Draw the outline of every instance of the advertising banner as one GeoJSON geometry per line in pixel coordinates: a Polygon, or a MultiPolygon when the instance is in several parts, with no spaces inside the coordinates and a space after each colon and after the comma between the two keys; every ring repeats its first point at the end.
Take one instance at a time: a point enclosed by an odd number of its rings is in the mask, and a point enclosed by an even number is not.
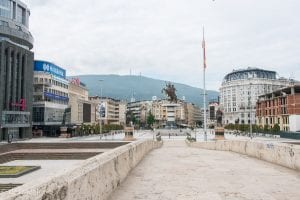
{"type": "Polygon", "coordinates": [[[53,75],[61,78],[66,79],[66,71],[63,69],[52,63],[44,61],[34,61],[34,71],[40,71],[47,72],[53,75]]]}
{"type": "Polygon", "coordinates": [[[98,109],[99,115],[102,117],[100,118],[105,118],[106,116],[106,102],[102,102],[98,105],[98,109]]]}

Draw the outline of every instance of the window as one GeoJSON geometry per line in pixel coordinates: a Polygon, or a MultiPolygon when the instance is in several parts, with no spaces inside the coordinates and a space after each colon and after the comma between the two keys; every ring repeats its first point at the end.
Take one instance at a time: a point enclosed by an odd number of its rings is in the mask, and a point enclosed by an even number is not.
{"type": "Polygon", "coordinates": [[[24,25],[28,24],[26,22],[26,11],[23,7],[19,6],[17,6],[17,11],[16,20],[17,22],[22,24],[24,25]]]}
{"type": "Polygon", "coordinates": [[[9,0],[0,0],[0,16],[3,17],[7,18],[11,18],[11,1],[9,0]]]}
{"type": "Polygon", "coordinates": [[[8,22],[0,20],[0,26],[4,26],[8,27],[9,26],[8,22]]]}

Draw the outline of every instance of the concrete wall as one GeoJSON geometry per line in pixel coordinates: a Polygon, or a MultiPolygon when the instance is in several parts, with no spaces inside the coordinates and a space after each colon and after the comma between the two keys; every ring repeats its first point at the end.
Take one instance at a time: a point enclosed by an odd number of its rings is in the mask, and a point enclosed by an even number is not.
{"type": "Polygon", "coordinates": [[[296,145],[280,143],[257,141],[249,141],[231,140],[233,141],[227,140],[222,141],[200,142],[188,143],[189,146],[194,147],[208,149],[213,150],[230,151],[246,155],[276,164],[293,169],[300,171],[300,146],[296,145]]]}
{"type": "Polygon", "coordinates": [[[141,140],[117,148],[113,150],[91,158],[85,161],[74,170],[69,172],[64,175],[52,178],[46,178],[41,181],[33,181],[24,185],[0,194],[0,199],[7,200],[60,200],[64,199],[69,200],[95,199],[100,200],[106,200],[109,196],[119,185],[126,177],[130,171],[132,169],[139,163],[146,154],[154,148],[160,147],[161,143],[154,142],[151,140],[141,140]]]}
{"type": "Polygon", "coordinates": [[[288,130],[293,131],[300,131],[300,115],[290,115],[289,118],[290,129],[288,130]]]}

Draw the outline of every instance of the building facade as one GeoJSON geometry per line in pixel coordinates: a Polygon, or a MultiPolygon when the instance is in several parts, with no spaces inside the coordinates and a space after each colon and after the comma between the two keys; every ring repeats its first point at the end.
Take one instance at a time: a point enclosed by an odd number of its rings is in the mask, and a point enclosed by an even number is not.
{"type": "Polygon", "coordinates": [[[185,120],[184,120],[188,128],[189,127],[194,127],[198,126],[201,122],[201,111],[200,107],[199,107],[194,104],[190,103],[186,103],[185,102],[184,107],[186,113],[185,116],[185,120]]]}
{"type": "Polygon", "coordinates": [[[29,30],[29,20],[30,12],[25,4],[18,0],[1,0],[0,3],[0,89],[1,93],[0,98],[0,140],[6,140],[9,135],[16,139],[21,138],[32,138],[31,124],[32,102],[32,90],[33,68],[33,53],[31,50],[33,47],[33,38],[29,30]]]}
{"type": "Polygon", "coordinates": [[[125,125],[126,123],[126,103],[112,98],[95,96],[92,96],[88,99],[97,105],[96,110],[96,119],[95,121],[99,123],[101,119],[102,124],[106,124],[125,125]]]}
{"type": "Polygon", "coordinates": [[[80,79],[76,78],[72,78],[69,82],[69,101],[70,115],[68,123],[71,125],[81,125],[82,123],[86,123],[91,124],[95,123],[96,118],[95,111],[97,104],[96,104],[89,100],[89,94],[85,84],[80,81],[80,79]]]}
{"type": "Polygon", "coordinates": [[[275,123],[279,125],[281,131],[300,131],[300,85],[294,85],[289,87],[283,88],[264,95],[260,96],[257,102],[256,109],[256,123],[262,128],[266,126],[270,128],[274,127],[275,123]]]}
{"type": "Polygon", "coordinates": [[[223,112],[223,124],[246,124],[255,123],[255,110],[256,102],[259,96],[263,94],[269,93],[280,88],[288,86],[290,84],[290,80],[282,78],[277,78],[275,71],[271,71],[255,68],[249,68],[241,70],[236,70],[226,75],[223,81],[222,85],[220,89],[220,108],[223,112]]]}
{"type": "Polygon", "coordinates": [[[50,62],[44,61],[34,61],[34,75],[33,108],[33,134],[36,136],[59,136],[60,132],[60,127],[66,124],[68,112],[69,95],[69,83],[66,77],[66,71],[62,68],[50,62]]]}
{"type": "Polygon", "coordinates": [[[208,110],[209,114],[207,120],[208,118],[208,125],[209,127],[213,127],[215,126],[217,121],[216,116],[216,114],[219,108],[219,102],[217,101],[210,101],[208,105],[208,110]]]}
{"type": "Polygon", "coordinates": [[[127,113],[131,113],[134,117],[135,119],[141,123],[141,127],[142,126],[146,127],[144,126],[147,124],[147,120],[150,110],[151,112],[152,105],[152,101],[146,100],[145,101],[141,101],[129,102],[127,105],[127,113]]]}
{"type": "Polygon", "coordinates": [[[151,111],[154,116],[156,122],[156,126],[162,128],[177,128],[178,125],[185,124],[186,115],[185,117],[186,113],[184,109],[184,105],[180,102],[175,103],[162,99],[164,100],[159,100],[153,101],[151,111]]]}

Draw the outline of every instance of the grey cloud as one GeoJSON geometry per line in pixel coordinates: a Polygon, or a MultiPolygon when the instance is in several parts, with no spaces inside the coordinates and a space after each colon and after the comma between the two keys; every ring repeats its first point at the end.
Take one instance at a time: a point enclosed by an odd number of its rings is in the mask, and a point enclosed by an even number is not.
{"type": "Polygon", "coordinates": [[[130,70],[148,76],[190,84],[197,87],[202,87],[202,50],[201,46],[202,34],[202,26],[205,25],[206,31],[207,55],[207,81],[209,89],[218,89],[225,74],[236,68],[254,66],[275,70],[283,76],[291,76],[285,69],[288,68],[294,72],[293,77],[300,79],[299,64],[299,42],[300,29],[298,20],[300,16],[298,10],[300,3],[295,0],[264,0],[228,0],[224,1],[196,0],[91,0],[84,1],[74,0],[61,1],[57,0],[40,1],[35,0],[25,0],[31,10],[30,28],[35,38],[35,58],[51,60],[67,69],[69,75],[98,73],[96,74],[128,74],[130,70]]]}

